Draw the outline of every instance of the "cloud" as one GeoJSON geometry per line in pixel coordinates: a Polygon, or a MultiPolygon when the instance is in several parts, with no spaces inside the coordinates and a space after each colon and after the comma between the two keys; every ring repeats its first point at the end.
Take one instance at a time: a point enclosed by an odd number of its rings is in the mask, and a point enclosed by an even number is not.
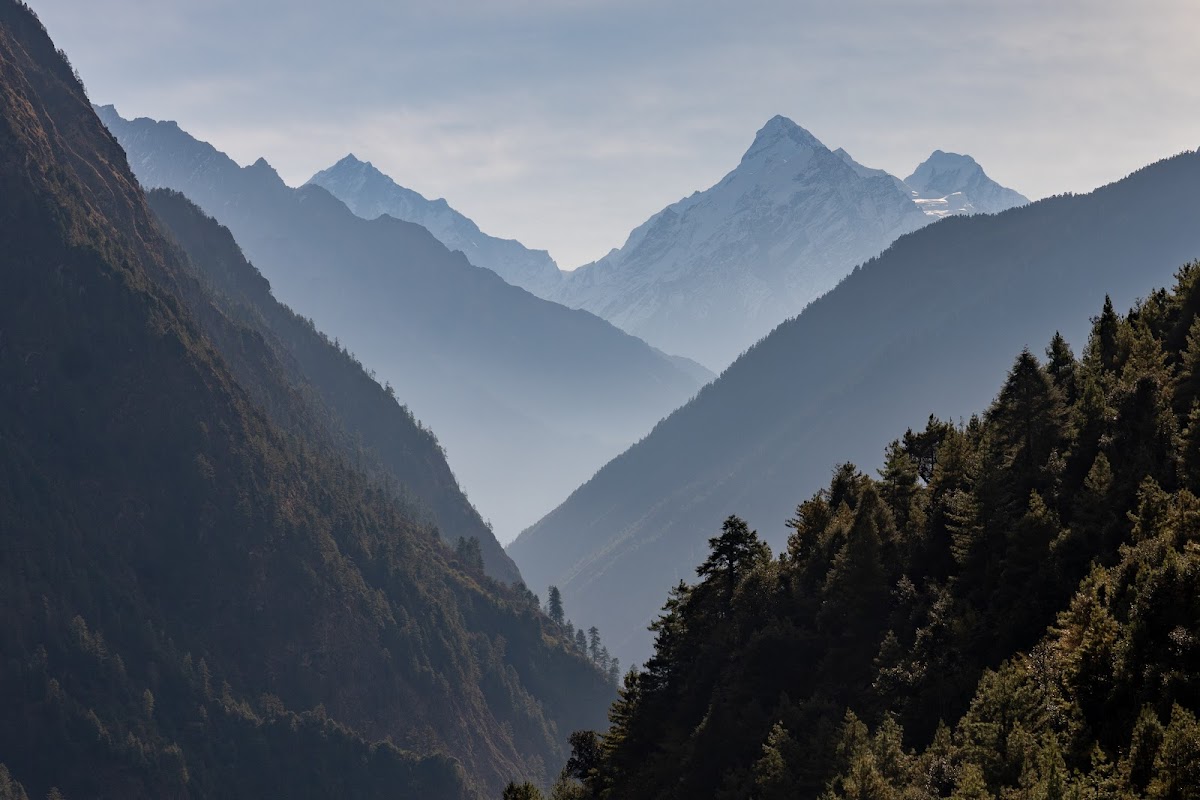
{"type": "Polygon", "coordinates": [[[904,175],[935,148],[971,153],[999,180],[1033,197],[1093,188],[1150,161],[1200,144],[1200,47],[1200,6],[1191,0],[950,2],[943,0],[753,0],[738,4],[708,0],[454,0],[438,3],[351,0],[337,5],[296,0],[159,0],[34,0],[34,6],[82,74],[95,101],[115,103],[124,112],[172,119],[245,163],[263,155],[294,183],[352,150],[423,194],[445,197],[489,232],[549,249],[566,266],[575,266],[621,244],[629,230],[666,204],[713,183],[734,166],[762,122],[778,112],[790,116],[832,147],[843,146],[862,162],[904,175]]]}

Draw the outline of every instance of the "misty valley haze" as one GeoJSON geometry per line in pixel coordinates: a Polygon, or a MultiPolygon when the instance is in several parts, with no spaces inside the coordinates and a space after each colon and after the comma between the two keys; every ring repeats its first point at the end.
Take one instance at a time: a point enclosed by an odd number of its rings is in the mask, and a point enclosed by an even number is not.
{"type": "Polygon", "coordinates": [[[747,7],[601,4],[287,4],[30,4],[0,0],[0,712],[0,799],[321,797],[540,800],[980,800],[1198,797],[1200,786],[1200,155],[1194,87],[1196,11],[1154,0],[1142,17],[1098,6],[1084,22],[1049,8],[861,3],[747,7]],[[600,234],[612,237],[607,255],[579,267],[550,255],[591,251],[600,234]],[[1075,175],[1074,191],[1047,196],[1048,173],[1075,175]],[[1045,87],[1054,88],[1055,114],[1029,122],[1045,87]],[[1065,148],[1049,120],[1092,137],[1065,148]],[[1097,124],[1100,97],[1122,121],[1097,124]],[[904,179],[872,164],[915,164],[904,179]]]}

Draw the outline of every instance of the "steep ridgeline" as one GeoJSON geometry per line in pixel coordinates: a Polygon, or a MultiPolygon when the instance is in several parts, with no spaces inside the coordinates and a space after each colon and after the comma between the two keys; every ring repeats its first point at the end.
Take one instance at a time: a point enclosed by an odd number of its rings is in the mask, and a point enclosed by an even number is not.
{"type": "Polygon", "coordinates": [[[765,125],[740,165],[718,185],[667,208],[632,233],[626,245],[598,262],[563,274],[544,251],[530,251],[515,241],[490,238],[443,200],[429,201],[351,155],[313,176],[308,183],[324,187],[359,216],[370,220],[384,214],[423,225],[448,247],[463,251],[474,265],[491,269],[506,280],[541,297],[591,311],[668,352],[684,353],[719,370],[781,320],[794,315],[865,259],[877,254],[899,235],[946,215],[981,212],[994,213],[1029,202],[1025,197],[992,181],[971,157],[937,151],[905,182],[881,170],[863,167],[840,148],[831,153],[810,134],[781,116],[765,125]],[[889,186],[913,202],[902,203],[889,186]]]}
{"type": "Polygon", "coordinates": [[[181,194],[158,188],[147,195],[150,206],[210,289],[200,300],[197,317],[229,363],[238,381],[252,392],[255,401],[269,413],[274,423],[291,432],[311,435],[320,430],[340,456],[397,490],[398,498],[419,510],[424,505],[446,543],[457,545],[460,540],[477,540],[487,574],[506,583],[519,583],[521,574],[461,491],[432,432],[422,427],[388,390],[378,384],[349,353],[333,344],[322,332],[275,300],[266,279],[245,259],[229,231],[201,211],[181,194]],[[227,334],[240,332],[223,323],[229,316],[260,334],[286,372],[287,384],[261,380],[261,364],[242,357],[239,341],[229,339],[227,334]],[[212,318],[203,312],[218,305],[223,316],[212,318]],[[285,386],[290,394],[277,394],[285,386]]]}
{"type": "Polygon", "coordinates": [[[848,459],[867,468],[877,466],[879,450],[896,430],[922,423],[930,411],[952,420],[985,408],[995,376],[1015,350],[1047,341],[1057,326],[1077,342],[1105,292],[1124,305],[1167,280],[1176,266],[1200,255],[1200,154],[1187,153],[1156,164],[1088,195],[1055,197],[996,215],[951,217],[905,237],[750,350],[693,401],[659,424],[649,436],[614,460],[508,548],[530,586],[557,584],[572,609],[604,630],[610,647],[627,664],[647,657],[651,638],[645,630],[666,591],[704,557],[704,534],[730,513],[744,514],[758,529],[775,532],[796,499],[824,484],[835,459],[848,459]]]}
{"type": "Polygon", "coordinates": [[[502,540],[513,536],[694,392],[702,381],[668,357],[595,316],[539,299],[451,252],[422,227],[385,216],[369,221],[358,217],[325,190],[313,184],[293,190],[262,160],[246,168],[170,123],[121,119],[110,106],[98,111],[126,151],[141,185],[179,190],[230,229],[249,259],[269,279],[275,295],[302,316],[307,316],[391,384],[415,415],[437,432],[457,477],[481,513],[494,522],[502,540]]]}
{"type": "Polygon", "coordinates": [[[844,149],[840,148],[834,152],[863,177],[886,176],[902,191],[908,195],[927,216],[938,218],[957,214],[996,213],[1028,203],[1029,199],[1015,191],[1002,186],[987,176],[980,165],[970,156],[936,150],[904,182],[882,170],[869,168],[857,163],[844,149]]]}
{"type": "MultiPolygon", "coordinates": [[[[0,296],[0,652],[1,790],[15,795],[14,780],[31,796],[151,798],[305,796],[465,798],[494,793],[515,774],[555,771],[570,730],[602,722],[612,685],[538,609],[531,594],[487,579],[478,558],[456,558],[371,463],[365,473],[342,455],[336,433],[344,408],[333,394],[346,366],[315,369],[320,347],[280,342],[291,330],[264,299],[245,305],[219,271],[253,279],[236,260],[194,271],[184,255],[163,237],[119,146],[94,113],[65,59],[24,4],[0,0],[0,241],[4,286],[0,296]]],[[[358,458],[395,466],[385,443],[358,458]]],[[[403,428],[403,417],[392,413],[385,425],[403,428]]]]}
{"type": "Polygon", "coordinates": [[[606,737],[576,734],[569,774],[584,779],[557,787],[557,798],[657,800],[708,798],[890,800],[949,798],[1195,798],[1200,785],[1200,327],[1200,261],[1182,269],[1172,291],[1154,291],[1124,319],[1105,303],[1079,360],[1057,335],[1042,361],[1027,350],[1019,355],[986,413],[958,426],[936,420],[890,444],[877,480],[845,464],[822,491],[798,506],[779,558],[736,516],[726,519],[690,584],[675,588],[658,623],[655,652],[644,671],[627,678],[606,737]]]}
{"type": "Polygon", "coordinates": [[[493,237],[482,232],[474,222],[449,206],[443,198],[431,201],[414,191],[399,185],[368,162],[361,162],[352,153],[330,167],[315,174],[307,183],[322,187],[346,204],[351,211],[362,218],[371,219],[386,215],[423,226],[450,249],[462,251],[473,265],[492,270],[512,285],[521,287],[540,297],[546,297],[562,278],[558,267],[546,251],[528,249],[518,241],[493,237]]]}
{"type": "Polygon", "coordinates": [[[928,222],[918,208],[886,177],[860,175],[805,130],[784,117],[774,117],[759,132],[738,166],[716,185],[667,207],[632,232],[623,247],[566,275],[553,300],[596,313],[662,350],[687,356],[718,371],[774,327],[835,286],[856,265],[877,254],[899,236],[928,222]]]}

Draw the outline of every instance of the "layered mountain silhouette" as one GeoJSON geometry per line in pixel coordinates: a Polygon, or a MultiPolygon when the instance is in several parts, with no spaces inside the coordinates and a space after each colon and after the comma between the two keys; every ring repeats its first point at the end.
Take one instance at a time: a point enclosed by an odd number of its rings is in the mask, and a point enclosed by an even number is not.
{"type": "Polygon", "coordinates": [[[494,795],[516,773],[548,781],[564,758],[569,731],[601,723],[613,688],[523,590],[488,579],[469,547],[460,558],[440,540],[435,524],[476,530],[430,437],[349,359],[274,301],[265,282],[241,258],[224,231],[177,195],[154,198],[163,222],[153,216],[119,146],[94,113],[72,69],[24,3],[0,0],[0,242],[5,287],[0,297],[0,654],[2,788],[37,796],[152,798],[302,796],[469,798],[494,795]],[[407,502],[401,477],[430,501],[426,509],[407,502]],[[190,255],[164,235],[163,224],[174,230],[190,255]],[[375,441],[351,449],[359,434],[375,441]]]}
{"type": "Polygon", "coordinates": [[[1013,190],[1002,186],[987,176],[981,166],[970,156],[936,150],[904,181],[881,170],[867,167],[857,162],[841,147],[835,153],[860,175],[866,177],[884,176],[888,178],[928,216],[936,218],[958,214],[997,213],[1029,202],[1028,198],[1013,190]]]}
{"type": "MultiPolygon", "coordinates": [[[[645,629],[671,587],[704,559],[707,541],[731,512],[744,516],[758,529],[776,534],[796,506],[827,481],[835,459],[873,468],[890,437],[907,426],[922,427],[930,411],[954,420],[981,411],[992,397],[994,375],[1004,371],[1014,351],[1045,346],[1058,325],[1077,347],[1084,341],[1089,318],[1108,292],[1120,307],[1171,279],[1174,269],[1200,254],[1200,155],[1185,152],[1086,195],[1054,197],[996,215],[954,216],[904,237],[756,345],[687,405],[659,424],[650,435],[604,467],[561,506],[510,544],[509,551],[532,584],[558,584],[568,604],[606,630],[610,647],[627,662],[648,655],[650,638],[645,629]]],[[[814,161],[822,152],[809,145],[814,161]]]]}
{"type": "MultiPolygon", "coordinates": [[[[841,151],[832,152],[806,130],[779,115],[764,125],[737,167],[714,186],[671,205],[634,230],[624,245],[601,259],[565,275],[556,292],[548,296],[567,305],[590,310],[667,352],[682,354],[718,370],[777,325],[832,288],[858,264],[878,254],[899,236],[933,221],[921,205],[946,183],[946,167],[923,165],[916,175],[921,178],[917,193],[883,171],[863,168],[841,151]]],[[[957,192],[989,190],[964,169],[951,175],[964,179],[957,192]]],[[[988,193],[988,211],[1004,204],[988,193]]],[[[1009,205],[1025,202],[1013,191],[1009,205]]]]}
{"type": "Polygon", "coordinates": [[[477,225],[441,200],[432,201],[398,184],[369,163],[350,155],[309,179],[337,196],[357,215],[370,220],[384,214],[423,225],[449,248],[462,251],[474,265],[493,270],[507,281],[541,297],[589,310],[665,351],[684,354],[718,371],[773,327],[831,288],[857,264],[880,252],[898,236],[944,216],[967,213],[993,213],[1029,202],[1025,197],[992,181],[971,157],[936,151],[906,181],[855,162],[843,148],[831,152],[814,137],[786,117],[776,116],[762,128],[739,166],[716,186],[671,205],[634,231],[624,246],[599,261],[562,273],[546,253],[481,233],[477,225]]]}
{"type": "MultiPolygon", "coordinates": [[[[422,426],[394,396],[367,374],[362,365],[305,319],[278,303],[271,294],[269,283],[244,257],[230,233],[179,193],[160,189],[151,191],[147,199],[169,236],[181,245],[201,279],[212,288],[213,302],[228,317],[240,320],[260,333],[285,372],[287,395],[278,391],[280,385],[262,381],[260,363],[238,357],[242,350],[234,346],[223,348],[232,371],[281,428],[310,436],[319,430],[342,457],[397,490],[397,497],[437,528],[448,545],[476,539],[487,574],[512,585],[520,582],[520,574],[491,531],[460,490],[433,433],[422,426]]],[[[205,326],[214,341],[222,343],[227,327],[205,326]]],[[[201,313],[202,324],[211,318],[201,313]]]]}
{"type": "Polygon", "coordinates": [[[318,185],[289,188],[263,159],[243,168],[208,144],[194,139],[173,123],[122,119],[110,105],[97,111],[128,154],[141,185],[178,190],[227,227],[282,301],[329,333],[392,386],[416,416],[435,430],[471,500],[508,538],[564,498],[581,481],[694,393],[706,372],[680,363],[593,315],[542,300],[473,264],[460,252],[451,252],[425,228],[387,216],[365,221],[318,185]]]}
{"type": "Polygon", "coordinates": [[[358,216],[369,220],[385,215],[422,225],[450,249],[463,252],[473,265],[492,270],[509,283],[526,289],[535,295],[546,297],[561,279],[559,268],[546,251],[528,249],[518,241],[493,237],[483,233],[473,221],[449,206],[445,199],[429,200],[417,192],[399,185],[368,162],[362,162],[351,153],[332,166],[315,174],[307,183],[322,187],[341,200],[358,216]]]}

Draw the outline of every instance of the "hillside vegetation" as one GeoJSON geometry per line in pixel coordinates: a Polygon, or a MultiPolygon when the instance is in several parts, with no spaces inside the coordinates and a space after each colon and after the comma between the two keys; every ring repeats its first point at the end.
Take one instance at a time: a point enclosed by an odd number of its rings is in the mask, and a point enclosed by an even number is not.
{"type": "Polygon", "coordinates": [[[1018,356],[986,414],[958,424],[933,419],[891,443],[877,477],[842,464],[827,487],[796,507],[785,549],[776,556],[742,520],[731,516],[711,542],[696,583],[678,585],[654,625],[655,652],[642,671],[628,674],[607,735],[575,736],[575,754],[558,797],[649,798],[1190,798],[1200,792],[1200,402],[1200,263],[1182,268],[1172,291],[1155,291],[1123,318],[1106,302],[1080,358],[1056,335],[1042,359],[1027,350],[1018,356]]]}
{"type": "MultiPolygon", "coordinates": [[[[1,0],[0,13],[0,238],[5,288],[0,294],[0,635],[1,788],[43,798],[53,787],[67,797],[472,796],[497,789],[515,774],[549,774],[564,760],[568,732],[601,722],[612,684],[538,609],[531,593],[488,579],[478,558],[465,560],[445,545],[424,510],[384,478],[403,476],[383,444],[359,466],[343,447],[350,416],[313,365],[284,363],[305,354],[270,341],[284,333],[214,293],[213,269],[198,271],[162,233],[116,143],[98,120],[68,62],[25,5],[1,0]]],[[[407,424],[398,409],[387,414],[394,431],[407,424]]],[[[431,439],[411,439],[432,460],[431,439]]],[[[444,464],[430,466],[433,482],[447,475],[444,464]]],[[[316,346],[307,355],[336,357],[316,346]]]]}

